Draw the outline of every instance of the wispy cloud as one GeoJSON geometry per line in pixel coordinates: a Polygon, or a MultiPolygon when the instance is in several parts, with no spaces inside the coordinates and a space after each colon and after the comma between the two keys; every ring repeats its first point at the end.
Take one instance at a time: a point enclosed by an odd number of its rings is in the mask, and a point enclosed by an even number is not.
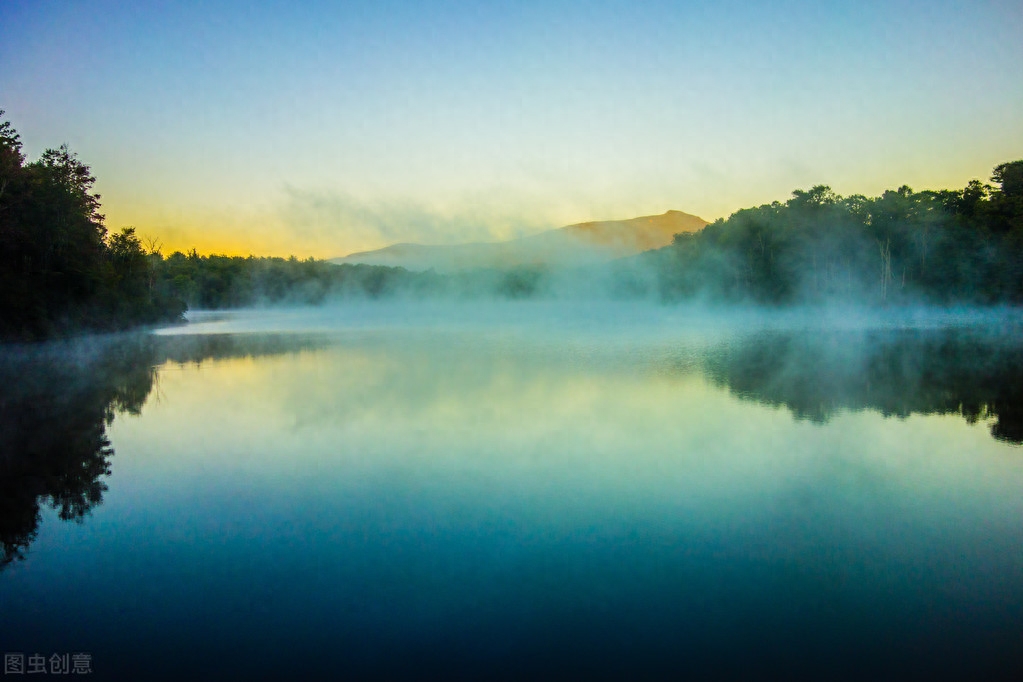
{"type": "Polygon", "coordinates": [[[278,216],[282,228],[299,241],[337,245],[337,255],[404,242],[431,244],[446,244],[479,241],[497,241],[515,238],[556,226],[550,221],[530,216],[524,211],[481,197],[468,201],[459,201],[457,207],[427,204],[410,199],[363,199],[337,190],[312,190],[286,187],[278,216]]]}

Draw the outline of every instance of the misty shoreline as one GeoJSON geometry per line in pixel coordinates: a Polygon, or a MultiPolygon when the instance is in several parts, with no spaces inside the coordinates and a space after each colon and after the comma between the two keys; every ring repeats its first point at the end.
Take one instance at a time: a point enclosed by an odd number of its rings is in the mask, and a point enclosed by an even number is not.
{"type": "Polygon", "coordinates": [[[188,311],[183,324],[154,328],[153,333],[164,335],[219,333],[218,329],[233,330],[227,333],[252,333],[296,329],[332,331],[373,327],[414,328],[445,327],[495,329],[518,327],[527,330],[572,331],[622,335],[720,328],[732,330],[785,329],[821,329],[834,330],[976,328],[1002,334],[1023,332],[1023,306],[893,306],[882,308],[863,306],[711,306],[685,303],[669,304],[648,302],[527,300],[478,303],[471,301],[389,301],[353,301],[315,306],[274,306],[188,311]]]}
{"type": "Polygon", "coordinates": [[[108,234],[91,170],[67,145],[45,151],[37,161],[26,162],[19,135],[9,122],[0,120],[0,152],[5,168],[0,199],[4,244],[0,257],[0,340],[26,341],[143,327],[183,320],[186,311],[320,304],[333,311],[362,301],[403,305],[414,316],[463,302],[488,320],[509,301],[529,301],[538,306],[563,306],[575,320],[602,305],[616,305],[627,321],[630,307],[655,303],[679,306],[669,316],[702,308],[729,316],[791,315],[790,309],[826,319],[849,318],[916,319],[916,305],[950,312],[923,314],[924,318],[972,318],[968,306],[1006,307],[1023,304],[1023,160],[998,164],[990,175],[997,187],[973,180],[964,189],[915,192],[905,185],[872,198],[860,195],[840,196],[825,185],[793,191],[790,199],[741,210],[712,223],[678,212],[619,221],[579,224],[520,241],[531,247],[502,262],[513,267],[487,267],[488,260],[477,253],[452,272],[295,258],[241,257],[175,252],[164,258],[159,240],[141,237],[133,226],[108,234]]]}

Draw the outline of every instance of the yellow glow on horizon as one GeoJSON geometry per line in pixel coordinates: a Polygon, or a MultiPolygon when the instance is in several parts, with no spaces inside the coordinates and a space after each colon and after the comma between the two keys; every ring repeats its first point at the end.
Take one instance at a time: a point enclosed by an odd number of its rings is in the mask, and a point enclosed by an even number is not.
{"type": "Polygon", "coordinates": [[[303,239],[283,229],[277,221],[250,212],[233,216],[221,213],[210,215],[180,213],[174,216],[159,210],[107,210],[106,225],[109,233],[117,233],[122,227],[133,226],[141,237],[156,239],[165,257],[177,251],[187,253],[194,249],[201,255],[297,257],[303,259],[310,257],[323,259],[342,256],[348,253],[341,241],[325,242],[321,239],[303,239]]]}
{"type": "Polygon", "coordinates": [[[266,256],[328,259],[383,248],[396,243],[445,244],[505,240],[577,223],[626,219],[678,210],[712,222],[742,209],[789,199],[792,191],[826,183],[840,195],[862,194],[873,197],[907,183],[915,190],[962,188],[972,179],[988,181],[992,167],[1014,155],[987,156],[979,154],[958,160],[955,173],[938,166],[933,159],[903,158],[899,163],[829,174],[813,168],[802,168],[775,175],[752,171],[744,182],[725,181],[712,172],[679,180],[618,188],[588,185],[583,178],[574,178],[568,184],[526,188],[521,185],[463,193],[450,187],[436,193],[383,196],[368,192],[358,197],[333,189],[300,189],[283,185],[281,190],[231,194],[235,186],[226,181],[221,191],[201,196],[186,193],[187,198],[170,205],[158,192],[138,187],[126,176],[100,183],[107,228],[112,233],[133,225],[140,236],[158,239],[165,257],[176,251],[235,256],[266,256]]]}

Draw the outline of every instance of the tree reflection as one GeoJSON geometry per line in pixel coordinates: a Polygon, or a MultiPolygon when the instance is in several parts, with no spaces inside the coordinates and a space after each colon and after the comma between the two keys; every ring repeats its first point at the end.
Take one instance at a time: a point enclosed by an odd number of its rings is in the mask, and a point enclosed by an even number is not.
{"type": "MultiPolygon", "coordinates": [[[[158,367],[167,362],[200,363],[213,359],[268,356],[318,349],[330,343],[327,337],[283,335],[203,335],[167,337],[139,334],[0,349],[0,569],[23,556],[37,534],[43,508],[52,508],[60,519],[79,521],[102,502],[114,452],[106,430],[118,413],[139,414],[158,382],[158,367]]],[[[915,413],[959,414],[969,421],[988,420],[995,439],[1023,444],[1023,343],[1018,334],[997,334],[964,329],[840,332],[774,331],[746,336],[698,351],[696,366],[714,382],[749,400],[787,407],[798,417],[824,422],[839,410],[875,409],[886,415],[905,416],[915,413]]],[[[678,363],[677,371],[692,371],[692,362],[678,363]]]]}
{"type": "Polygon", "coordinates": [[[281,354],[318,346],[314,338],[210,336],[162,337],[138,334],[0,349],[0,569],[21,558],[37,534],[43,506],[53,508],[62,520],[80,521],[103,500],[113,449],[105,432],[117,413],[139,414],[157,382],[157,367],[167,361],[199,363],[211,359],[281,354]]]}
{"type": "Polygon", "coordinates": [[[969,423],[991,418],[990,433],[997,439],[1016,444],[1023,443],[1023,340],[1006,334],[963,329],[895,330],[863,332],[767,332],[715,348],[703,355],[700,365],[713,383],[726,387],[742,398],[787,407],[798,418],[825,422],[838,410],[876,409],[886,416],[906,417],[914,413],[961,414],[969,423]]]}

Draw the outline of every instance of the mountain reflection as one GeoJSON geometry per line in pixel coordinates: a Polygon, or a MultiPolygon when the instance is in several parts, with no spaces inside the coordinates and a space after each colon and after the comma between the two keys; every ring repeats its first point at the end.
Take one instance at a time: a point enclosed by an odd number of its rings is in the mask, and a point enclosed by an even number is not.
{"type": "Polygon", "coordinates": [[[79,521],[101,502],[107,487],[102,478],[110,474],[110,458],[115,454],[105,431],[118,413],[139,414],[157,382],[157,368],[165,362],[198,363],[212,359],[275,355],[317,347],[316,340],[278,336],[244,337],[227,335],[169,337],[130,335],[0,350],[0,569],[21,558],[37,534],[43,505],[53,508],[61,519],[79,521]]]}
{"type": "Polygon", "coordinates": [[[788,408],[796,417],[824,423],[838,410],[874,409],[887,416],[907,417],[911,414],[960,414],[970,423],[991,418],[991,435],[1000,441],[1023,444],[1023,341],[1006,334],[965,329],[929,330],[893,330],[861,332],[766,332],[717,347],[702,355],[700,368],[713,383],[725,387],[741,398],[788,408]]]}

